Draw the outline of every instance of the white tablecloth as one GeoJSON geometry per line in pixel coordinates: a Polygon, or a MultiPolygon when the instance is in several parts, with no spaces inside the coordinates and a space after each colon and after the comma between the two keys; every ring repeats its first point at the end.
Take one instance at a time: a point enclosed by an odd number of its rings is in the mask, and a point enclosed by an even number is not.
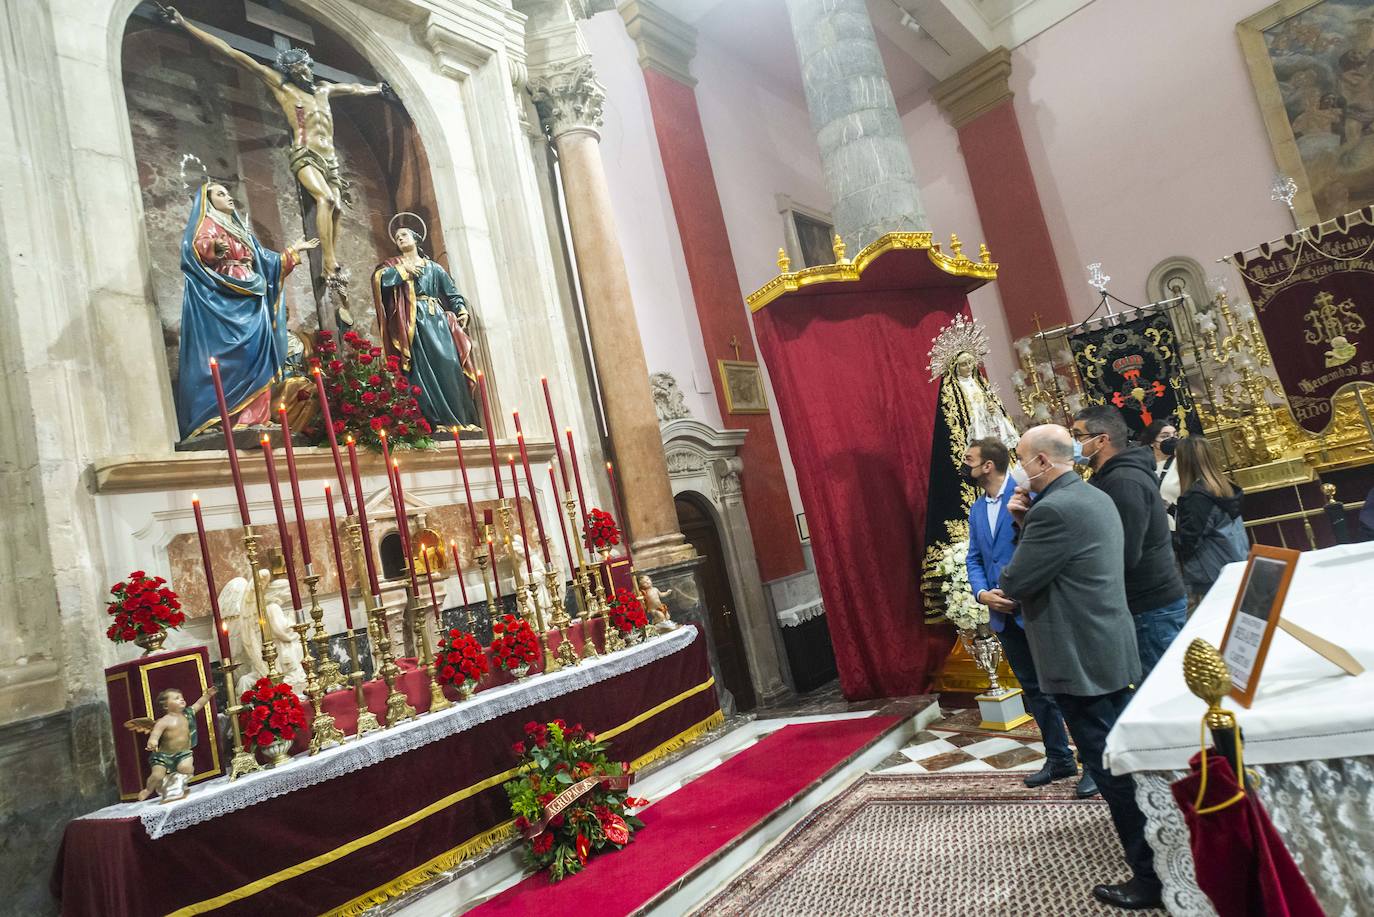
{"type": "MultiPolygon", "coordinates": [[[[1235,711],[1245,734],[1244,754],[1247,765],[1374,755],[1374,628],[1374,544],[1365,543],[1303,553],[1282,609],[1283,617],[1347,649],[1366,669],[1365,674],[1352,678],[1283,631],[1275,632],[1254,701],[1248,710],[1228,698],[1222,705],[1235,711]]],[[[1206,705],[1188,690],[1182,674],[1182,659],[1189,643],[1197,636],[1219,647],[1244,568],[1242,562],[1227,567],[1120,718],[1106,740],[1106,761],[1113,772],[1181,770],[1199,749],[1199,724],[1206,705]]]]}

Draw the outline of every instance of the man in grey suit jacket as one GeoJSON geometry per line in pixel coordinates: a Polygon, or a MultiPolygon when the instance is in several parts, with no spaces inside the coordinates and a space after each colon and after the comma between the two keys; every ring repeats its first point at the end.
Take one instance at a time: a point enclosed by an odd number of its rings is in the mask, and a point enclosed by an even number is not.
{"type": "Polygon", "coordinates": [[[1129,909],[1159,907],[1161,887],[1153,866],[1153,853],[1144,835],[1145,820],[1135,801],[1132,777],[1113,775],[1102,766],[1106,736],[1129,701],[1141,673],[1133,620],[1127,605],[1124,582],[1123,528],[1113,500],[1074,474],[1072,437],[1064,427],[1048,423],[1028,430],[1018,443],[1018,488],[1007,508],[1021,529],[1013,559],[1000,571],[1002,592],[1020,603],[1027,637],[1043,691],[1055,695],[1086,771],[1094,778],[1108,807],[1134,877],[1126,883],[1097,885],[1092,892],[1102,902],[1129,909]]]}

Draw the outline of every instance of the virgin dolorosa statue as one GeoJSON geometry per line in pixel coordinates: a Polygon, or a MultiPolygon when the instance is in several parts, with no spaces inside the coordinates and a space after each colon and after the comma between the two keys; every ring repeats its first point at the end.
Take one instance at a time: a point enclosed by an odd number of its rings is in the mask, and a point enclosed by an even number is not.
{"type": "Polygon", "coordinates": [[[434,427],[447,427],[470,431],[480,430],[478,410],[472,394],[477,375],[472,357],[473,344],[465,331],[472,316],[452,277],[438,264],[423,256],[419,248],[420,237],[409,227],[398,228],[393,238],[400,254],[381,263],[373,274],[373,288],[384,353],[398,356],[402,370],[421,391],[417,398],[422,415],[434,427]]]}
{"type": "Polygon", "coordinates": [[[284,278],[301,262],[301,252],[318,246],[318,240],[299,241],[280,254],[262,247],[234,208],[233,200],[224,185],[208,181],[197,191],[181,245],[181,267],[185,280],[179,348],[179,371],[176,394],[179,430],[183,442],[221,420],[208,361],[216,358],[233,426],[260,424],[271,418],[271,390],[287,358],[287,315],[282,296],[284,278]]]}

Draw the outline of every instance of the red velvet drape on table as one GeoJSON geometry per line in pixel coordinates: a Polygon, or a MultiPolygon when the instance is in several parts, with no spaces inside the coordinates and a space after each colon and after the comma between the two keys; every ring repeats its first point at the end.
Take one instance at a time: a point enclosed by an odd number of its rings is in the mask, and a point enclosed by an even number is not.
{"type": "Polygon", "coordinates": [[[939,273],[923,250],[885,252],[867,268],[860,281],[830,282],[784,294],[754,314],[755,326],[796,471],[843,692],[850,700],[928,692],[953,643],[949,627],[924,625],[920,583],[926,503],[938,389],[928,378],[928,350],[940,328],[967,307],[966,292],[981,283],[939,273]]]}

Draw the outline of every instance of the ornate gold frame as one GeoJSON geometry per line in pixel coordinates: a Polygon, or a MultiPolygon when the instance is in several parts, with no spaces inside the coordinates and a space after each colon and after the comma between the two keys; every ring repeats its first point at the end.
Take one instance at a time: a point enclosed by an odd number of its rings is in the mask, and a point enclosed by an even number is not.
{"type": "Polygon", "coordinates": [[[718,359],[717,363],[727,411],[731,414],[768,414],[767,392],[758,362],[748,361],[718,359]],[[759,404],[737,404],[730,378],[731,372],[750,371],[755,377],[761,400],[759,404]]]}
{"type": "Polygon", "coordinates": [[[1261,114],[1279,170],[1297,181],[1298,188],[1292,204],[1300,226],[1314,225],[1321,220],[1307,175],[1288,116],[1269,53],[1264,40],[1263,32],[1328,0],[1281,0],[1238,22],[1236,27],[1241,50],[1254,87],[1261,114]]]}

